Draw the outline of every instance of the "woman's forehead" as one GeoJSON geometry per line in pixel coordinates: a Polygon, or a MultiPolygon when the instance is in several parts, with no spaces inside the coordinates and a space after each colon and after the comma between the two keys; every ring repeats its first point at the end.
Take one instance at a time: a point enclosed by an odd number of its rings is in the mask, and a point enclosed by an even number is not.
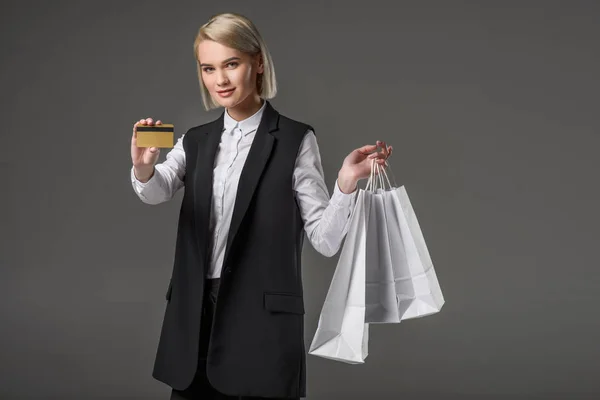
{"type": "Polygon", "coordinates": [[[198,58],[201,63],[214,64],[225,62],[233,57],[241,58],[245,58],[245,54],[242,52],[214,41],[208,40],[204,40],[198,44],[198,58]]]}

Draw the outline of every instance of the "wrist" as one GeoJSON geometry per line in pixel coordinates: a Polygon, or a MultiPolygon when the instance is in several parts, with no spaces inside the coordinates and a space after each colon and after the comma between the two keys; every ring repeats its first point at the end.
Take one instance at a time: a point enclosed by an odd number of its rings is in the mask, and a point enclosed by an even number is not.
{"type": "Polygon", "coordinates": [[[340,190],[345,194],[351,194],[356,190],[358,181],[352,173],[343,169],[338,172],[337,184],[340,190]]]}
{"type": "Polygon", "coordinates": [[[150,166],[152,167],[134,167],[134,174],[137,180],[143,183],[144,183],[148,182],[153,175],[154,173],[154,166],[150,166]]]}

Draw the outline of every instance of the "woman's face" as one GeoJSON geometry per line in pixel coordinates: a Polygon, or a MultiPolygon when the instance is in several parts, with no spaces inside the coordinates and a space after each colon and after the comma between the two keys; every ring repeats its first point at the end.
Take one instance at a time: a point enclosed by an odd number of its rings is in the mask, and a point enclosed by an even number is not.
{"type": "Polygon", "coordinates": [[[203,40],[198,46],[198,56],[202,72],[203,82],[212,97],[217,103],[226,108],[232,108],[242,103],[252,94],[257,92],[256,87],[257,74],[263,72],[263,66],[259,64],[258,58],[225,46],[210,40],[203,40]]]}

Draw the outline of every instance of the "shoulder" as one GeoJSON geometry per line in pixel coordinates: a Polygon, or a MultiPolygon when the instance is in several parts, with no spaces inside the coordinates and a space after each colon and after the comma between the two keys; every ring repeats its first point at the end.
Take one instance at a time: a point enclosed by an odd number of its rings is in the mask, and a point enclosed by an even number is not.
{"type": "Polygon", "coordinates": [[[208,122],[189,128],[187,132],[188,134],[197,133],[203,133],[208,131],[218,124],[221,123],[223,117],[222,115],[208,122]]]}
{"type": "Polygon", "coordinates": [[[314,129],[312,124],[295,119],[279,113],[279,124],[280,128],[286,128],[289,130],[290,128],[294,131],[298,132],[298,134],[303,136],[310,132],[314,134],[314,129]]]}
{"type": "Polygon", "coordinates": [[[184,141],[195,141],[198,139],[199,135],[204,134],[211,131],[215,126],[221,123],[222,119],[222,115],[217,118],[202,124],[189,128],[183,136],[184,141]]]}

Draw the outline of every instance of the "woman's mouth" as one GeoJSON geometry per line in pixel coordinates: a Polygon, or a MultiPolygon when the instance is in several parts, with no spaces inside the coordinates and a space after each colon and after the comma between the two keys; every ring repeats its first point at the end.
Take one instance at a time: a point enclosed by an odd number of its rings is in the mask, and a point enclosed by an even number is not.
{"type": "Polygon", "coordinates": [[[236,88],[232,88],[232,89],[223,90],[221,91],[217,91],[218,95],[221,97],[228,97],[232,94],[235,89],[236,88]]]}

